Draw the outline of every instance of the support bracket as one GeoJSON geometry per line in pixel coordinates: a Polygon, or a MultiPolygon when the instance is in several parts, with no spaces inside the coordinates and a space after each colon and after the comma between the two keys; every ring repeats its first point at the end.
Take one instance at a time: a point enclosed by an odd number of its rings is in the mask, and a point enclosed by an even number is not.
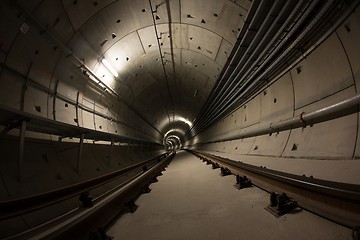
{"type": "Polygon", "coordinates": [[[276,217],[279,217],[294,210],[298,206],[296,201],[292,198],[288,197],[285,193],[277,194],[279,193],[272,192],[270,195],[270,203],[265,209],[269,212],[276,217]]]}
{"type": "Polygon", "coordinates": [[[250,187],[252,186],[252,183],[250,179],[249,179],[244,175],[245,176],[236,175],[236,184],[234,185],[237,189],[241,190],[239,189],[250,187]]]}

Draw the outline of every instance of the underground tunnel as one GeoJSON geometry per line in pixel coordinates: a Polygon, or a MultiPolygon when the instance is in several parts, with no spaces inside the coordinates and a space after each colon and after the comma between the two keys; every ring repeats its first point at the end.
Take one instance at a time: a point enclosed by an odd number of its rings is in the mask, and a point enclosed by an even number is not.
{"type": "Polygon", "coordinates": [[[360,131],[359,127],[360,79],[360,17],[358,0],[94,0],[0,0],[0,239],[299,239],[360,239],[360,131]]]}

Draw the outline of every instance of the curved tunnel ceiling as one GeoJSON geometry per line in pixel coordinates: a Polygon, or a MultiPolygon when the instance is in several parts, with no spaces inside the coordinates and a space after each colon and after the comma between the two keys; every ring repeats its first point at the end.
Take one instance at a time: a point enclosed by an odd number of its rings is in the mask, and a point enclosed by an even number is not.
{"type": "Polygon", "coordinates": [[[190,129],[188,122],[192,123],[196,117],[212,89],[228,57],[242,27],[248,11],[251,6],[251,1],[210,1],[172,0],[160,1],[156,0],[98,1],[84,1],[65,0],[57,1],[17,1],[19,8],[25,11],[36,22],[50,32],[55,44],[61,44],[71,51],[71,54],[82,61],[84,65],[81,69],[85,72],[89,68],[104,83],[134,109],[150,124],[164,136],[170,129],[180,129],[183,135],[190,129]],[[108,62],[105,65],[103,59],[108,62]]]}
{"type": "MultiPolygon", "coordinates": [[[[157,129],[167,138],[166,133],[172,129],[178,129],[178,141],[189,129],[193,120],[206,100],[218,76],[237,37],[236,31],[242,27],[243,19],[251,5],[247,0],[240,4],[226,1],[194,1],[111,1],[107,3],[103,2],[103,8],[97,12],[87,15],[79,16],[77,8],[83,8],[79,1],[74,7],[74,3],[64,6],[72,24],[93,50],[97,52],[100,58],[104,57],[119,75],[113,82],[109,81],[109,85],[121,95],[127,92],[125,100],[136,109],[157,129]]],[[[102,65],[97,62],[92,66],[95,70],[102,65]]]]}
{"type": "MultiPolygon", "coordinates": [[[[53,79],[57,78],[86,92],[91,84],[100,85],[98,98],[104,98],[108,94],[116,96],[158,135],[145,131],[160,143],[167,145],[178,145],[195,135],[248,99],[257,90],[264,86],[300,54],[308,49],[311,44],[306,37],[317,40],[315,34],[321,26],[324,32],[329,26],[321,23],[334,16],[337,9],[330,11],[340,1],[280,1],[218,0],[214,1],[202,0],[104,0],[100,1],[86,0],[44,0],[30,1],[20,0],[13,3],[19,11],[18,18],[38,28],[43,41],[50,41],[54,50],[61,49],[62,58],[58,52],[55,57],[36,64],[54,65],[53,72],[49,73],[53,79]],[[84,86],[74,81],[74,75],[85,75],[90,82],[84,86]],[[67,58],[72,58],[71,67],[67,58]],[[321,16],[324,20],[318,21],[321,16]]],[[[27,41],[36,42],[30,32],[27,41]]],[[[130,127],[137,128],[136,124],[129,121],[130,127]]],[[[11,36],[17,32],[9,30],[11,36]]]]}

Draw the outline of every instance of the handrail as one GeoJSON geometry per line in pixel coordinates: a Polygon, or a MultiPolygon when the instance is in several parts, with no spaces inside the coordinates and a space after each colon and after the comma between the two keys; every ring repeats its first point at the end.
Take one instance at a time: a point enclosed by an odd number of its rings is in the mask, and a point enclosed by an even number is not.
{"type": "Polygon", "coordinates": [[[190,150],[186,150],[200,158],[209,161],[214,161],[229,168],[234,174],[238,172],[250,176],[255,185],[269,192],[275,189],[289,192],[291,197],[294,197],[300,206],[324,217],[348,227],[354,227],[360,225],[360,185],[330,181],[292,174],[256,166],[232,160],[207,153],[190,150]]]}
{"type": "Polygon", "coordinates": [[[102,185],[112,181],[124,174],[139,167],[143,166],[153,161],[159,160],[167,156],[169,154],[165,153],[161,155],[151,159],[130,166],[116,171],[111,173],[107,174],[88,180],[62,188],[36,195],[32,196],[5,201],[0,202],[0,220],[6,219],[17,216],[34,211],[65,200],[78,195],[82,193],[98,187],[102,185]]]}
{"type": "Polygon", "coordinates": [[[360,111],[354,106],[360,104],[360,93],[358,93],[353,96],[349,98],[334,104],[306,113],[304,112],[298,115],[288,119],[282,121],[271,123],[262,127],[250,130],[245,130],[234,136],[223,138],[205,142],[199,143],[200,144],[220,142],[252,137],[269,134],[296,128],[303,127],[313,124],[348,115],[360,111]]]}
{"type": "Polygon", "coordinates": [[[83,127],[76,126],[68,123],[62,122],[57,121],[40,116],[25,112],[0,104],[0,125],[4,125],[9,128],[14,127],[12,128],[18,127],[15,125],[22,121],[27,121],[27,130],[32,131],[39,133],[49,134],[54,135],[65,137],[78,137],[82,134],[84,134],[86,139],[98,141],[128,142],[129,141],[134,142],[145,145],[150,145],[158,147],[162,146],[160,143],[152,142],[148,140],[136,137],[130,137],[117,134],[109,133],[83,127]]]}

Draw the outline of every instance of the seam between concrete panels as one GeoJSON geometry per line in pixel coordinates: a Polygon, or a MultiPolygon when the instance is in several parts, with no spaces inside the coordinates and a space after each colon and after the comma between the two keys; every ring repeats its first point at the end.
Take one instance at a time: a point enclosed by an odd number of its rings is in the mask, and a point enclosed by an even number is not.
{"type": "MultiPolygon", "coordinates": [[[[335,31],[336,37],[337,37],[346,56],[347,61],[351,72],[353,83],[354,81],[354,88],[356,93],[358,92],[354,73],[350,59],[343,43],[336,29],[335,31]]],[[[353,160],[355,157],[357,146],[357,144],[359,140],[358,138],[359,134],[359,104],[357,107],[357,115],[356,113],[357,118],[355,119],[357,119],[355,140],[353,152],[352,155],[353,160]]]]}
{"type": "MultiPolygon", "coordinates": [[[[294,86],[293,77],[291,71],[292,70],[287,71],[289,72],[292,89],[293,100],[293,104],[292,117],[296,116],[295,115],[295,90],[294,86]]],[[[290,129],[289,132],[286,142],[284,145],[284,147],[280,155],[280,157],[284,157],[283,155],[286,149],[290,139],[292,133],[292,129],[290,129]]]]}

